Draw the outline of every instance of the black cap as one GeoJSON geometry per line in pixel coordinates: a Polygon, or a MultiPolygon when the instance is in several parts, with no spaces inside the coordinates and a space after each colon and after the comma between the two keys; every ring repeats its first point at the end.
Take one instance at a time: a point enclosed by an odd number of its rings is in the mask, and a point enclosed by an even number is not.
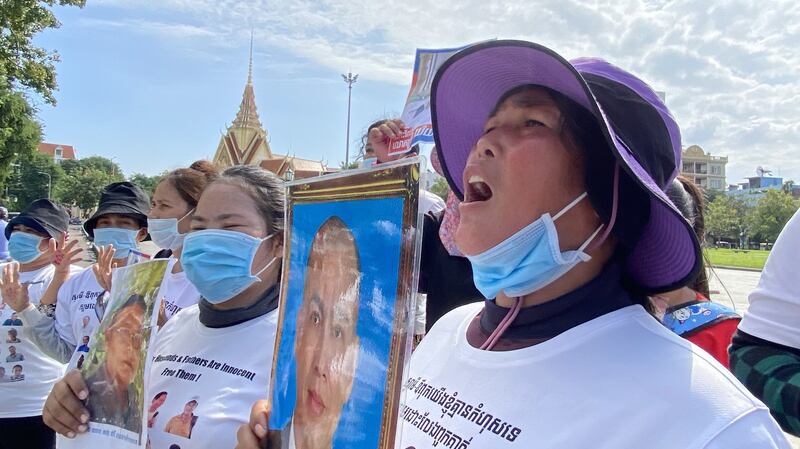
{"type": "Polygon", "coordinates": [[[118,182],[107,185],[101,195],[97,211],[83,225],[86,232],[92,237],[98,218],[103,215],[112,214],[130,215],[137,220],[142,227],[147,227],[147,217],[150,207],[150,199],[148,195],[137,186],[129,182],[118,182]]]}
{"type": "Polygon", "coordinates": [[[11,220],[6,227],[5,232],[5,238],[10,238],[14,226],[19,224],[27,226],[36,230],[53,238],[57,237],[68,230],[69,214],[65,208],[47,199],[38,199],[29,204],[20,214],[11,220]]]}

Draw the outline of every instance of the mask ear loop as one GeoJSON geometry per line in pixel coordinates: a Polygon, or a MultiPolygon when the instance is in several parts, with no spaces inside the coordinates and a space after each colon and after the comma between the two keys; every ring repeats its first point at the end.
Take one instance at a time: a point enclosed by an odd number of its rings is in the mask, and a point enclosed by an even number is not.
{"type": "MultiPolygon", "coordinates": [[[[188,211],[184,216],[177,220],[176,225],[176,229],[180,222],[181,222],[190,215],[196,210],[196,207],[188,211]]],[[[179,235],[185,235],[189,233],[182,233],[178,232],[179,235]]]]}
{"type": "Polygon", "coordinates": [[[620,168],[619,164],[615,164],[612,199],[612,209],[608,224],[606,225],[604,230],[598,239],[592,242],[587,248],[587,252],[596,249],[605,242],[614,226],[617,217],[619,197],[619,178],[620,168]]]}
{"type": "MultiPolygon", "coordinates": [[[[480,347],[481,350],[486,350],[490,351],[496,344],[504,333],[517,317],[521,309],[522,303],[522,298],[517,297],[514,304],[497,327],[480,347]]],[[[612,210],[609,222],[601,236],[589,245],[587,251],[597,248],[605,241],[610,234],[616,220],[618,205],[619,179],[619,165],[615,164],[613,187],[612,210]]],[[[553,219],[555,220],[585,197],[586,192],[576,199],[556,215],[553,219]]],[[[590,239],[590,242],[600,230],[599,227],[590,239]]]]}
{"type": "MultiPolygon", "coordinates": [[[[256,273],[252,275],[256,277],[260,275],[272,266],[278,259],[277,257],[273,257],[271,261],[260,270],[256,273]]],[[[273,238],[276,234],[277,233],[274,233],[262,239],[260,243],[259,242],[259,246],[265,242],[273,238]]]]}

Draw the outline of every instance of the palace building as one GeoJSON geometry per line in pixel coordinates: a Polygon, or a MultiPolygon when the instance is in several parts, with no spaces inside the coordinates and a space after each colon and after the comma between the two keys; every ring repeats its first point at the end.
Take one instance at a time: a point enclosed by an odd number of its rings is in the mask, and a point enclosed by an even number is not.
{"type": "Polygon", "coordinates": [[[696,144],[682,150],[682,161],[681,174],[693,181],[697,185],[705,189],[723,191],[727,188],[726,179],[726,166],[728,162],[728,157],[712,156],[696,144]]]}
{"type": "Polygon", "coordinates": [[[321,161],[316,161],[300,158],[293,155],[273,153],[269,143],[268,134],[262,125],[257,110],[252,79],[252,41],[251,39],[250,58],[248,76],[240,106],[235,118],[225,133],[220,139],[213,161],[221,168],[237,165],[257,165],[274,173],[285,180],[289,180],[313,177],[332,172],[337,171],[321,161]]]}

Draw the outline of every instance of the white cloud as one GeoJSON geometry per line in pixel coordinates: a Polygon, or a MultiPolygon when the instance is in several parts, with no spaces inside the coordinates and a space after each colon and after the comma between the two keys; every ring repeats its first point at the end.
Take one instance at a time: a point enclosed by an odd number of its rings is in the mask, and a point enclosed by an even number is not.
{"type": "Polygon", "coordinates": [[[337,70],[353,69],[363,78],[401,85],[409,83],[414,47],[452,47],[490,38],[522,38],[548,45],[569,58],[583,55],[602,56],[623,67],[628,68],[667,94],[667,102],[683,129],[684,145],[699,144],[716,155],[730,156],[729,183],[754,172],[755,166],[781,167],[781,174],[800,180],[800,106],[800,3],[791,1],[761,2],[753,0],[708,3],[689,0],[626,0],[588,3],[577,0],[508,0],[501,2],[438,0],[403,1],[329,0],[314,2],[303,0],[167,0],[143,3],[135,0],[97,0],[104,7],[149,15],[170,14],[186,23],[127,20],[120,25],[169,38],[190,37],[213,47],[246,40],[250,29],[254,29],[258,48],[278,49],[301,56],[311,63],[337,70]]]}

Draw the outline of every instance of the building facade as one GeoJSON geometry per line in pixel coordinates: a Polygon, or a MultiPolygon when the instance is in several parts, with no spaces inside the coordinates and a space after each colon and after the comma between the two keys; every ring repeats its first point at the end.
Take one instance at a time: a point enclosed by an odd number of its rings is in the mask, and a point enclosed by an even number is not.
{"type": "Polygon", "coordinates": [[[726,177],[726,165],[728,161],[727,157],[712,156],[710,153],[706,153],[702,148],[696,145],[692,145],[682,151],[682,161],[681,174],[689,179],[702,188],[714,190],[723,191],[727,188],[726,177]]]}
{"type": "Polygon", "coordinates": [[[217,165],[222,168],[238,165],[256,165],[274,173],[285,180],[308,178],[336,171],[327,167],[322,161],[316,161],[300,158],[293,155],[273,153],[269,143],[268,134],[262,125],[257,110],[252,79],[252,44],[251,42],[250,62],[247,81],[239,109],[234,120],[220,139],[213,161],[217,165]]]}
{"type": "MultiPolygon", "coordinates": [[[[738,199],[751,206],[757,205],[761,198],[765,196],[767,191],[771,189],[776,190],[781,190],[785,188],[783,178],[771,176],[769,172],[766,173],[759,168],[758,176],[746,178],[748,182],[743,182],[738,184],[729,186],[726,194],[730,196],[738,199]],[[769,173],[769,176],[764,175],[769,173]]],[[[793,189],[790,187],[786,190],[793,194],[793,189]]]]}
{"type": "Polygon", "coordinates": [[[69,145],[52,143],[43,142],[39,144],[37,149],[39,153],[52,157],[54,162],[58,163],[64,160],[77,160],[76,152],[73,146],[69,145]]]}

